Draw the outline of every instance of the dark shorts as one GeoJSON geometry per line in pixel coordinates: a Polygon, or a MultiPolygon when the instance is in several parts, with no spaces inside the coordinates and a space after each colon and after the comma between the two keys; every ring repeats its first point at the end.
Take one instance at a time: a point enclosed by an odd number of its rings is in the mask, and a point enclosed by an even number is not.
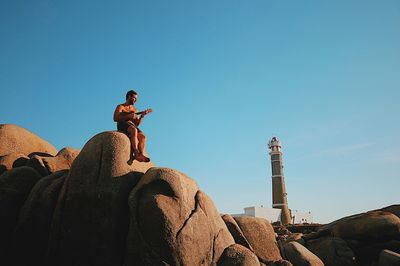
{"type": "Polygon", "coordinates": [[[117,127],[118,131],[122,132],[128,135],[129,135],[128,130],[128,128],[132,126],[136,128],[138,130],[138,134],[140,132],[142,132],[139,128],[135,126],[133,122],[129,121],[122,121],[124,122],[119,122],[117,123],[117,127]]]}

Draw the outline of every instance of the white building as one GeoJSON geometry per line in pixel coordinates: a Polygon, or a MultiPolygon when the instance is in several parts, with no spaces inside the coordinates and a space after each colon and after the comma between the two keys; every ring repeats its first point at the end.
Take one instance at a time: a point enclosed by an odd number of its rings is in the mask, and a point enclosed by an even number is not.
{"type": "MultiPolygon", "coordinates": [[[[235,214],[232,216],[249,216],[262,218],[266,219],[271,223],[279,221],[281,221],[281,209],[274,208],[270,208],[251,206],[253,207],[248,207],[244,208],[244,213],[242,214],[235,214]]],[[[293,224],[313,223],[313,217],[311,213],[312,212],[301,212],[297,210],[290,210],[291,220],[293,224]]]]}

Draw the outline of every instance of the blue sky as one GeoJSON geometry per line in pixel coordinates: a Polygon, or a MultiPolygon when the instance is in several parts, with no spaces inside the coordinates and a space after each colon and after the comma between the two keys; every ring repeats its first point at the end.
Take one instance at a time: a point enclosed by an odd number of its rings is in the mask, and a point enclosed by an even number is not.
{"type": "Polygon", "coordinates": [[[60,149],[67,146],[81,148],[96,133],[116,129],[112,117],[115,106],[123,101],[127,90],[132,87],[139,92],[138,109],[150,107],[155,111],[143,121],[142,129],[149,138],[148,151],[156,165],[178,169],[194,178],[202,189],[212,197],[220,212],[238,213],[248,206],[271,206],[271,172],[267,148],[267,140],[276,134],[282,141],[289,208],[313,212],[316,222],[329,222],[343,216],[399,203],[400,143],[399,106],[400,92],[400,1],[238,1],[34,1],[2,0],[0,4],[0,88],[1,92],[0,123],[18,124],[32,131],[60,149]]]}

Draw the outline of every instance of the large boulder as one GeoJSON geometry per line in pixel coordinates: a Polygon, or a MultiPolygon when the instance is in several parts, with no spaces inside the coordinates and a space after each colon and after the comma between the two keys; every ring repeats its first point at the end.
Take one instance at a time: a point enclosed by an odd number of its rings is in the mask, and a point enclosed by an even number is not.
{"type": "Polygon", "coordinates": [[[245,247],[251,251],[254,252],[254,250],[249,243],[245,237],[242,231],[232,216],[228,214],[225,214],[221,216],[221,217],[225,223],[229,231],[233,237],[235,241],[235,243],[239,244],[245,247]]]}
{"type": "Polygon", "coordinates": [[[290,235],[284,240],[284,242],[288,242],[295,241],[304,246],[305,246],[305,240],[303,238],[303,233],[294,233],[290,235]]]}
{"type": "Polygon", "coordinates": [[[344,266],[353,266],[357,265],[355,255],[353,251],[352,251],[344,240],[336,237],[327,237],[323,238],[319,238],[307,241],[307,248],[321,259],[326,266],[335,266],[339,265],[344,266]]]}
{"type": "Polygon", "coordinates": [[[44,265],[48,242],[50,228],[54,211],[61,187],[68,173],[66,169],[54,173],[39,180],[32,189],[20,212],[17,225],[12,236],[10,250],[10,265],[26,266],[31,265],[44,265]]]}
{"type": "Polygon", "coordinates": [[[132,191],[129,197],[130,215],[130,227],[127,239],[126,254],[124,265],[215,265],[226,247],[235,243],[233,239],[210,198],[199,189],[195,181],[182,173],[168,168],[152,168],[147,171],[132,191]]]}
{"type": "Polygon", "coordinates": [[[283,259],[276,261],[271,261],[266,264],[265,264],[261,262],[260,261],[260,266],[293,266],[293,265],[290,261],[286,260],[281,260],[283,259]]]}
{"type": "Polygon", "coordinates": [[[218,266],[258,266],[261,264],[260,263],[256,255],[247,248],[239,244],[233,244],[225,249],[218,262],[218,266]]]}
{"type": "Polygon", "coordinates": [[[282,250],[282,254],[285,259],[290,261],[293,265],[300,266],[324,266],[324,263],[314,254],[305,247],[297,242],[293,241],[292,241],[283,245],[282,250]]]}
{"type": "Polygon", "coordinates": [[[7,257],[7,249],[14,229],[17,223],[18,215],[22,206],[27,198],[32,188],[41,177],[33,168],[23,166],[23,167],[16,168],[5,172],[0,176],[0,258],[4,258],[7,257]]]}
{"type": "Polygon", "coordinates": [[[34,153],[42,153],[51,155],[55,156],[57,152],[56,148],[46,141],[36,135],[25,129],[19,126],[11,124],[0,124],[0,156],[15,152],[23,154],[28,156],[34,153]]]}
{"type": "Polygon", "coordinates": [[[122,265],[125,251],[125,242],[128,231],[129,221],[128,196],[132,189],[143,175],[154,164],[134,161],[131,165],[127,163],[130,157],[130,140],[125,134],[114,131],[99,133],[88,141],[74,161],[62,187],[54,213],[50,232],[47,259],[47,264],[52,265],[122,265]]]}
{"type": "Polygon", "coordinates": [[[351,248],[355,255],[358,263],[362,265],[370,263],[372,261],[377,261],[379,257],[380,252],[384,249],[390,250],[394,252],[400,253],[400,240],[378,241],[367,241],[351,240],[347,240],[347,245],[351,248]]]}
{"type": "Polygon", "coordinates": [[[14,152],[1,156],[0,157],[0,175],[4,172],[13,168],[20,167],[25,165],[29,159],[29,157],[23,154],[15,152],[14,152]]]}
{"type": "Polygon", "coordinates": [[[388,206],[381,209],[379,210],[382,211],[389,212],[394,214],[398,217],[400,218],[400,204],[396,204],[394,205],[388,206]]]}
{"type": "Polygon", "coordinates": [[[31,167],[38,171],[42,176],[46,176],[55,172],[62,170],[68,170],[71,166],[75,158],[76,158],[80,151],[71,147],[67,147],[62,149],[58,152],[56,156],[47,156],[33,155],[26,164],[26,165],[31,167]]]}
{"type": "Polygon", "coordinates": [[[269,222],[265,219],[261,218],[246,216],[240,217],[233,217],[239,226],[247,240],[253,248],[255,253],[261,262],[266,263],[272,261],[277,261],[282,259],[275,237],[275,233],[273,228],[269,222]]]}
{"type": "Polygon", "coordinates": [[[388,212],[375,211],[365,213],[345,218],[342,219],[334,223],[329,227],[332,236],[339,237],[343,239],[361,240],[378,241],[396,239],[400,239],[400,218],[393,214],[388,212]]]}

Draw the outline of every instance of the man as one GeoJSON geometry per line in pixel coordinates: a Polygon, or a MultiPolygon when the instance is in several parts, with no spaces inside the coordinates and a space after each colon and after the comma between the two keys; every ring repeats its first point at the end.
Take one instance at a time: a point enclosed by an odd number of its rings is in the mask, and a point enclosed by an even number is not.
{"type": "Polygon", "coordinates": [[[140,113],[140,116],[137,115],[138,110],[134,106],[138,98],[137,92],[131,90],[126,93],[126,102],[118,105],[115,110],[114,115],[114,121],[117,122],[117,127],[118,131],[124,132],[130,137],[132,150],[134,158],[130,159],[135,159],[140,162],[148,162],[151,160],[144,155],[145,146],[146,142],[146,138],[144,134],[138,127],[141,123],[143,119],[146,115],[152,111],[150,108],[140,113]]]}

